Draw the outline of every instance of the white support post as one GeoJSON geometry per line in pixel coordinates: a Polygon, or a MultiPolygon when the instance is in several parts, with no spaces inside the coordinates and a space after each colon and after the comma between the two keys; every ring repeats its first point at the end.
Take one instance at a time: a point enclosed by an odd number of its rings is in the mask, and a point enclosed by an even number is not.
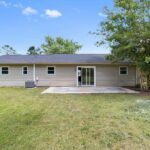
{"type": "Polygon", "coordinates": [[[33,81],[35,82],[36,81],[35,72],[35,64],[33,64],[33,81]]]}

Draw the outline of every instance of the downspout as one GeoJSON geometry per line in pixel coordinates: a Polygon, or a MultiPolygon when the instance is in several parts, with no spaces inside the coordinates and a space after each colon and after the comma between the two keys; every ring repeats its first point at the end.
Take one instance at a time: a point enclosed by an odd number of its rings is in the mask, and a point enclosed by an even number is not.
{"type": "Polygon", "coordinates": [[[33,64],[33,81],[35,82],[36,81],[35,72],[35,64],[33,64]]]}

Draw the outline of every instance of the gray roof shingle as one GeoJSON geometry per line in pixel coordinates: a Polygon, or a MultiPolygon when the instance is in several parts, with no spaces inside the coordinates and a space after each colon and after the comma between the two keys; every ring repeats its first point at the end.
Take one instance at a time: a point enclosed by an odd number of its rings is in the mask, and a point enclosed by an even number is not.
{"type": "Polygon", "coordinates": [[[0,56],[0,64],[98,64],[107,63],[111,63],[110,61],[106,60],[106,55],[104,54],[52,54],[50,55],[6,55],[0,56]]]}
{"type": "Polygon", "coordinates": [[[50,63],[55,64],[53,63],[60,64],[69,64],[76,63],[74,64],[81,63],[102,63],[106,62],[105,55],[86,54],[52,54],[50,55],[6,55],[0,56],[0,64],[52,64],[50,63]]]}

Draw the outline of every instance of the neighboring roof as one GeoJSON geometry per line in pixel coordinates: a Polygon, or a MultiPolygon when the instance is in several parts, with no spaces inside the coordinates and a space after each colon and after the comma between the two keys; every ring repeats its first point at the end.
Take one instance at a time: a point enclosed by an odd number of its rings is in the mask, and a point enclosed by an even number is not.
{"type": "Polygon", "coordinates": [[[0,56],[0,64],[99,64],[112,63],[106,59],[107,54],[52,54],[50,55],[6,55],[0,56]]]}

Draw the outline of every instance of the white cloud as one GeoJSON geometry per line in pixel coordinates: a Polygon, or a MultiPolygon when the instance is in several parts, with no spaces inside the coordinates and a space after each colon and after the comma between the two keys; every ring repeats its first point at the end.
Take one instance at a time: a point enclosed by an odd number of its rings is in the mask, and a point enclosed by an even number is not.
{"type": "Polygon", "coordinates": [[[15,3],[7,2],[3,0],[0,0],[0,6],[7,7],[21,8],[23,8],[23,5],[20,3],[15,3]]]}
{"type": "Polygon", "coordinates": [[[23,9],[22,13],[25,15],[33,15],[37,14],[37,10],[32,8],[33,7],[25,7],[27,8],[23,9]]]}
{"type": "Polygon", "coordinates": [[[0,6],[1,6],[7,7],[11,4],[6,2],[6,1],[1,0],[0,2],[0,6]]]}
{"type": "Polygon", "coordinates": [[[19,3],[20,4],[13,4],[12,6],[16,8],[23,8],[23,5],[19,3]]]}
{"type": "Polygon", "coordinates": [[[59,10],[54,10],[46,9],[45,11],[45,15],[49,17],[54,18],[61,17],[62,16],[61,12],[57,11],[59,10]]]}
{"type": "MultiPolygon", "coordinates": [[[[38,11],[30,6],[26,7],[25,7],[20,3],[14,3],[8,2],[4,0],[0,0],[0,6],[5,7],[20,9],[22,10],[22,14],[27,15],[27,16],[30,15],[35,15],[39,12],[38,11]]],[[[63,16],[62,15],[62,13],[57,10],[47,9],[45,9],[45,13],[40,15],[42,17],[46,16],[51,18],[55,18],[63,16]]],[[[76,11],[78,11],[77,9],[76,11]]]]}
{"type": "Polygon", "coordinates": [[[100,12],[97,14],[101,17],[106,17],[108,16],[100,12]]]}

